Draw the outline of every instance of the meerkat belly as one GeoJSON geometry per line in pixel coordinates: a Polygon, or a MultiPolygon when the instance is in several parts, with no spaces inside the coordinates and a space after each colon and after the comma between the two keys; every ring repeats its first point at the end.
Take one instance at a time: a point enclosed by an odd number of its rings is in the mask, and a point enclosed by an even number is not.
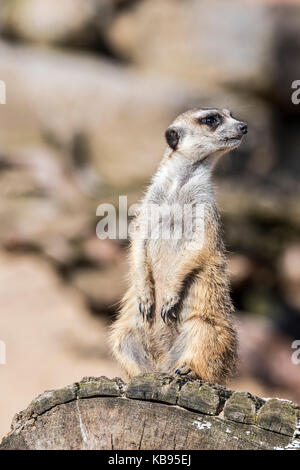
{"type": "Polygon", "coordinates": [[[176,266],[176,261],[179,255],[181,248],[181,240],[154,240],[149,242],[149,251],[151,262],[151,267],[154,285],[155,293],[156,314],[160,314],[160,310],[163,302],[163,295],[164,295],[167,278],[172,274],[172,267],[176,266]]]}
{"type": "Polygon", "coordinates": [[[180,247],[178,243],[170,240],[154,240],[149,242],[148,248],[151,261],[151,268],[154,286],[155,296],[155,320],[151,326],[151,352],[157,365],[157,370],[160,371],[160,364],[164,363],[168,353],[178,335],[178,325],[175,323],[172,325],[164,323],[161,317],[161,309],[163,302],[163,298],[165,291],[166,281],[172,267],[176,262],[176,253],[178,253],[180,247]]]}
{"type": "MultiPolygon", "coordinates": [[[[164,323],[161,317],[161,309],[163,302],[163,298],[166,291],[166,286],[167,278],[171,275],[176,265],[179,256],[182,256],[182,251],[184,248],[182,241],[166,240],[155,241],[150,242],[148,247],[151,261],[151,267],[154,284],[155,294],[155,320],[151,327],[151,352],[159,370],[164,363],[176,339],[180,333],[182,326],[182,322],[164,323]]],[[[181,320],[187,316],[193,302],[195,295],[195,287],[193,283],[186,287],[188,294],[181,304],[180,313],[181,320]]]]}

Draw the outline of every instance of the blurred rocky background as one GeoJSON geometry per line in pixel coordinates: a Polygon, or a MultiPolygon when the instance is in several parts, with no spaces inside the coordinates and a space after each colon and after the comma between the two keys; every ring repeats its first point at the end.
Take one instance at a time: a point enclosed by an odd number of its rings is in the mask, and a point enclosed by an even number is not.
{"type": "Polygon", "coordinates": [[[99,240],[96,236],[96,207],[103,202],[118,204],[118,195],[128,195],[129,205],[139,199],[164,150],[164,131],[177,114],[190,107],[199,106],[229,107],[235,115],[248,123],[250,131],[241,148],[225,158],[217,170],[216,184],[229,254],[229,264],[240,335],[240,368],[229,386],[266,396],[278,396],[300,402],[300,366],[292,363],[292,342],[300,338],[300,131],[300,107],[291,103],[292,82],[300,78],[300,8],[295,1],[193,0],[2,0],[0,6],[0,79],[6,83],[6,104],[0,106],[0,338],[7,345],[7,364],[0,366],[0,435],[6,433],[13,414],[26,406],[33,397],[46,389],[57,388],[87,375],[125,376],[110,355],[107,340],[107,329],[116,311],[116,305],[126,286],[126,240],[99,240]]]}

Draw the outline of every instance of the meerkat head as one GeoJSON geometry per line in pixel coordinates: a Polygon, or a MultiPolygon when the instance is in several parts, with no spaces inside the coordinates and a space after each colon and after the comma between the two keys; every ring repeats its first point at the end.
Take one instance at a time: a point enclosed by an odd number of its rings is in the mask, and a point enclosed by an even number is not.
{"type": "Polygon", "coordinates": [[[194,109],[186,112],[178,116],[169,128],[167,129],[165,134],[168,145],[172,151],[177,153],[193,161],[201,161],[212,155],[220,155],[233,149],[239,146],[243,137],[247,132],[247,124],[234,118],[231,112],[226,109],[203,109],[194,109]]]}

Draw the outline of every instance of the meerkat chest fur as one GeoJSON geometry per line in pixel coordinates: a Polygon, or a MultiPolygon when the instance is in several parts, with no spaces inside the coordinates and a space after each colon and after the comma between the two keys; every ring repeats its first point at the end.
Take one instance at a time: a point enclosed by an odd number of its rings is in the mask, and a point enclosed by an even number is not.
{"type": "MultiPolygon", "coordinates": [[[[203,210],[206,220],[210,217],[212,213],[217,213],[217,209],[215,197],[211,181],[211,172],[209,166],[202,164],[192,164],[187,161],[183,161],[175,156],[171,157],[161,165],[153,179],[152,183],[147,192],[142,205],[142,209],[149,215],[149,205],[160,216],[156,218],[157,226],[154,222],[150,227],[148,243],[157,240],[158,244],[163,243],[164,237],[162,232],[163,226],[168,227],[168,222],[174,222],[174,218],[178,217],[180,222],[184,215],[184,209],[197,208],[202,209],[200,212],[193,211],[193,217],[187,220],[192,224],[198,213],[201,217],[203,210]]],[[[177,249],[181,244],[187,243],[187,238],[183,232],[181,236],[176,237],[174,233],[165,234],[170,248],[174,245],[177,249]]]]}

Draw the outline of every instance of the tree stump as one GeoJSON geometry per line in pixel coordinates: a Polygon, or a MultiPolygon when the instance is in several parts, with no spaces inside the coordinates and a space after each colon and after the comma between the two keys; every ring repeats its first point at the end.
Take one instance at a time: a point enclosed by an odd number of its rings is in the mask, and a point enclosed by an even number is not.
{"type": "Polygon", "coordinates": [[[236,392],[216,385],[193,380],[159,375],[144,374],[133,378],[128,384],[117,378],[113,379],[88,377],[79,382],[59,390],[47,391],[32,401],[28,408],[15,416],[10,432],[2,441],[0,449],[69,449],[132,450],[147,449],[156,450],[245,449],[300,449],[300,407],[289,401],[278,399],[263,399],[246,392],[236,392]]]}

